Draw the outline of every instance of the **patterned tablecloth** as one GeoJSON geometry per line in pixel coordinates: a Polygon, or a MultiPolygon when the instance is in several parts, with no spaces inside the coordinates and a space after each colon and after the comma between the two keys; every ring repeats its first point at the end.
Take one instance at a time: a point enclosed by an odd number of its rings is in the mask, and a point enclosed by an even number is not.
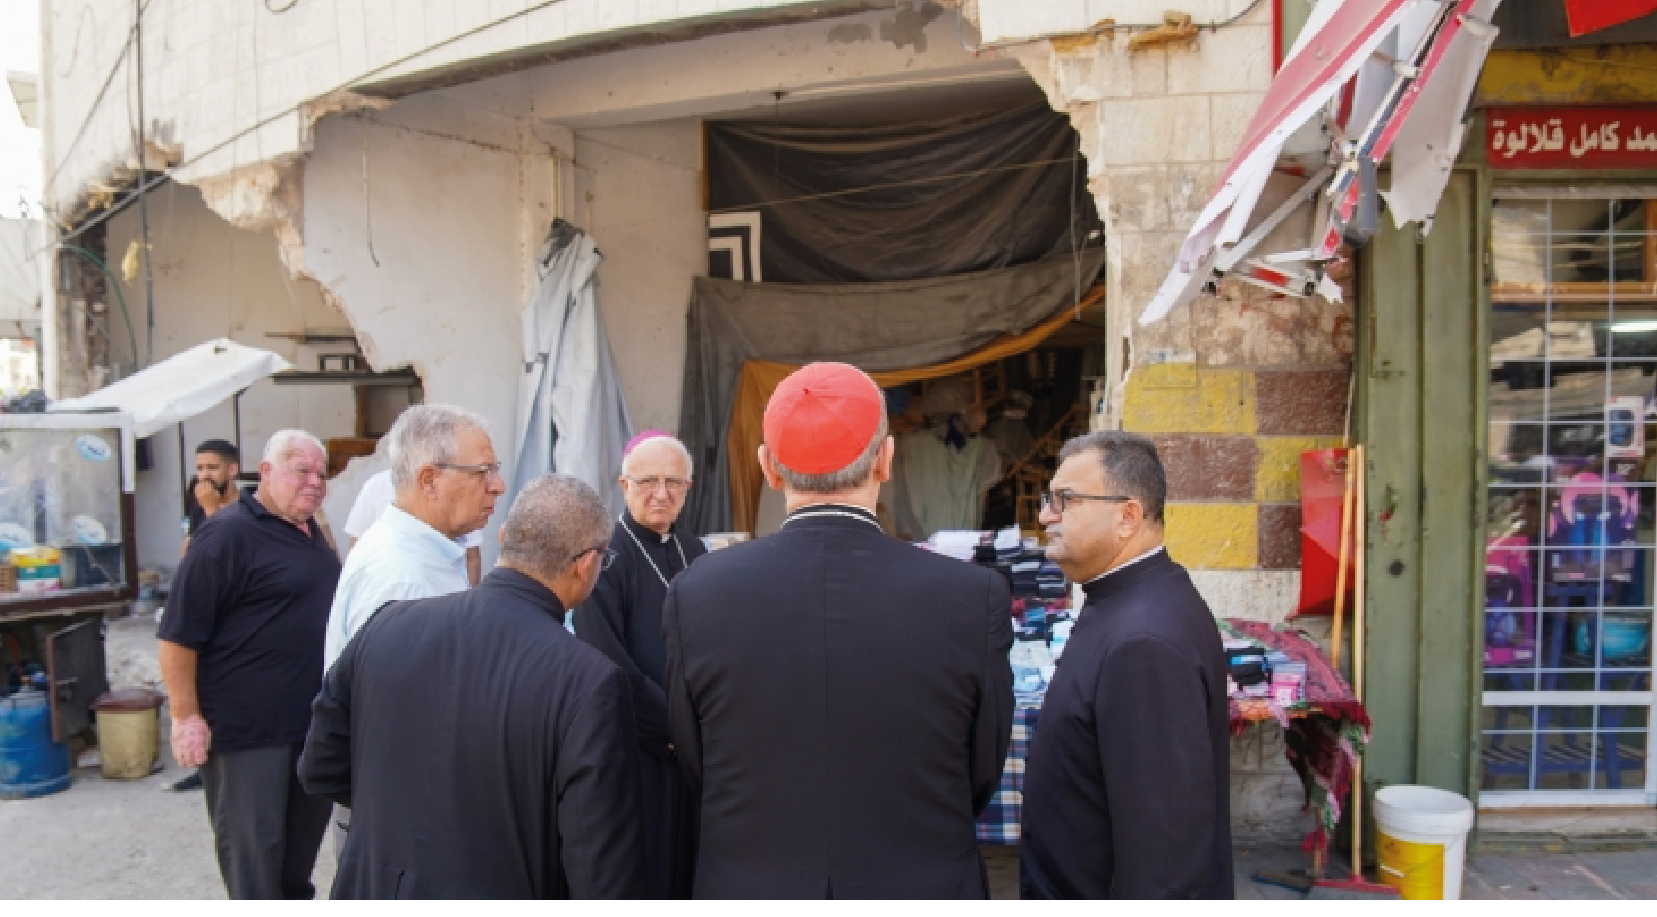
{"type": "MultiPolygon", "coordinates": [[[[1270,701],[1232,697],[1230,704],[1230,725],[1234,735],[1266,720],[1277,720],[1285,729],[1285,755],[1303,782],[1307,807],[1315,812],[1317,825],[1305,841],[1307,851],[1324,849],[1340,817],[1342,802],[1349,791],[1353,765],[1368,737],[1369,717],[1343,678],[1336,672],[1309,637],[1295,628],[1226,618],[1218,623],[1226,636],[1250,639],[1308,665],[1304,701],[1286,707],[1270,701]]],[[[979,843],[1015,846],[1019,842],[1025,763],[1040,711],[1040,704],[1021,701],[1015,712],[1009,751],[998,790],[976,824],[979,843]]]]}
{"type": "Polygon", "coordinates": [[[1020,702],[1015,711],[1008,754],[998,789],[977,822],[977,836],[980,844],[1015,845],[1019,843],[1025,766],[1031,740],[1041,708],[1039,704],[1020,702]]]}

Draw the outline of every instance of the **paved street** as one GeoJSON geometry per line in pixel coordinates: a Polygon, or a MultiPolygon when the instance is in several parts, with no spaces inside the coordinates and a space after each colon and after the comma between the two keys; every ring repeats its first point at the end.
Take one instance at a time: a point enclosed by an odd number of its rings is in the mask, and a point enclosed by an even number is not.
{"type": "MultiPolygon", "coordinates": [[[[137,782],[104,781],[95,768],[75,770],[73,787],[64,792],[36,799],[0,801],[0,834],[5,852],[0,858],[0,897],[26,899],[94,898],[137,899],[170,898],[209,899],[226,897],[217,869],[202,792],[172,793],[162,788],[187,773],[173,765],[163,740],[164,771],[137,782]]],[[[333,859],[326,840],[313,881],[324,896],[333,876],[333,859]]],[[[169,729],[163,720],[162,735],[169,729]]]]}
{"type": "MultiPolygon", "coordinates": [[[[201,792],[169,793],[161,788],[184,775],[172,762],[163,738],[164,771],[137,782],[103,781],[96,768],[76,770],[74,787],[65,792],[34,800],[0,801],[0,834],[7,854],[0,859],[0,895],[25,899],[82,898],[224,898],[201,792]]],[[[1464,897],[1471,899],[1657,899],[1657,850],[1602,853],[1497,853],[1471,856],[1464,882],[1464,897]]],[[[127,685],[157,681],[153,623],[130,619],[109,624],[107,651],[112,683],[127,685]]],[[[1256,872],[1303,868],[1308,860],[1298,848],[1239,846],[1235,852],[1236,891],[1240,899],[1271,900],[1300,898],[1301,894],[1250,880],[1256,872]]],[[[1017,898],[1018,859],[1016,847],[984,847],[993,896],[999,899],[1017,898]]],[[[324,896],[333,878],[333,857],[326,841],[312,880],[324,896]]],[[[168,724],[163,717],[160,735],[167,736],[168,724]]]]}
{"type": "MultiPolygon", "coordinates": [[[[104,781],[95,770],[78,770],[72,790],[40,799],[0,802],[0,836],[7,838],[7,856],[0,858],[0,884],[7,896],[25,899],[82,898],[223,898],[201,793],[174,794],[160,788],[183,774],[169,762],[166,771],[139,782],[104,781]]],[[[1464,882],[1464,897],[1471,899],[1657,899],[1657,851],[1566,854],[1485,854],[1471,857],[1464,882]]],[[[1301,868],[1307,860],[1297,848],[1238,848],[1236,859],[1236,890],[1240,899],[1268,900],[1300,898],[1301,894],[1250,881],[1256,871],[1301,868]]],[[[1000,899],[1017,898],[1017,848],[985,847],[993,895],[1000,899]]],[[[333,859],[325,843],[313,880],[324,896],[332,879],[333,859]]]]}

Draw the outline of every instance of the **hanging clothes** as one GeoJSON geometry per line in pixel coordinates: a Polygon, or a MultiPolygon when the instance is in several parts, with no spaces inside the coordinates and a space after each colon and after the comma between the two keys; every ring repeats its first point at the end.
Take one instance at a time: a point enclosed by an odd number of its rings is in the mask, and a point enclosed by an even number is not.
{"type": "Polygon", "coordinates": [[[1025,421],[1020,417],[1014,417],[1009,413],[989,423],[983,432],[983,436],[993,443],[1004,464],[1008,466],[1020,460],[1028,454],[1034,443],[1034,437],[1025,421]]]}
{"type": "Polygon", "coordinates": [[[966,436],[959,447],[947,442],[953,427],[947,424],[897,437],[891,492],[887,506],[892,513],[900,535],[921,541],[941,530],[979,528],[984,497],[1001,477],[1001,459],[993,443],[982,436],[966,436]]]}

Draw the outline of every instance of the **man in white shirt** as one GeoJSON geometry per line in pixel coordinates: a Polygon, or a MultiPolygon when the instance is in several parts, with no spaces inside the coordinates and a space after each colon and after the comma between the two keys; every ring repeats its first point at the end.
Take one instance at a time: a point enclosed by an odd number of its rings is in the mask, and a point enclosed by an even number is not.
{"type": "MultiPolygon", "coordinates": [[[[326,637],[324,666],[330,666],[349,640],[371,615],[387,602],[449,594],[466,589],[470,585],[461,538],[483,529],[505,487],[484,419],[468,411],[447,405],[415,405],[402,414],[387,435],[393,500],[352,544],[333,600],[326,637]]],[[[361,496],[347,527],[348,535],[365,501],[361,496]]]]}
{"type": "MultiPolygon", "coordinates": [[[[387,469],[372,475],[363,485],[354,501],[344,528],[348,538],[347,555],[364,535],[372,524],[380,519],[392,504],[395,494],[391,479],[391,471],[387,469]]],[[[481,578],[481,550],[484,532],[480,529],[461,536],[455,540],[464,550],[468,583],[475,586],[481,578]]]]}
{"type": "MultiPolygon", "coordinates": [[[[439,596],[467,590],[469,584],[465,548],[456,540],[483,529],[506,486],[484,420],[476,414],[448,405],[416,405],[403,412],[387,435],[393,500],[353,543],[342,570],[329,615],[324,648],[324,669],[330,668],[359,629],[388,602],[439,596]]],[[[349,830],[349,811],[336,807],[333,823],[336,856],[343,848],[343,831],[349,830]]],[[[348,534],[364,501],[360,496],[347,527],[348,534]]]]}

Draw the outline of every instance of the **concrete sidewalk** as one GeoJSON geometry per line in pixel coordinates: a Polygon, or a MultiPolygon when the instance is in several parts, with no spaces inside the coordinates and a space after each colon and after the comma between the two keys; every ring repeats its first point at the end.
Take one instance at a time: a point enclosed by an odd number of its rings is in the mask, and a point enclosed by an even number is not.
{"type": "MultiPolygon", "coordinates": [[[[1657,850],[1594,853],[1483,853],[1470,856],[1464,874],[1463,899],[1477,900],[1657,899],[1657,850]]],[[[1304,893],[1253,881],[1255,873],[1307,868],[1310,859],[1296,847],[1247,848],[1241,846],[1234,851],[1235,895],[1240,900],[1304,900],[1304,893]]],[[[988,867],[992,896],[997,899],[1017,899],[1017,847],[982,847],[988,867]]],[[[1332,875],[1346,874],[1345,862],[1337,862],[1330,870],[1332,875]]]]}
{"type": "MultiPolygon", "coordinates": [[[[1657,899],[1657,849],[1595,853],[1476,853],[1469,855],[1464,872],[1462,898],[1472,900],[1657,899]]],[[[1291,899],[1305,897],[1300,893],[1252,881],[1255,872],[1304,868],[1308,858],[1297,849],[1282,848],[1258,850],[1236,850],[1236,890],[1238,899],[1291,899]]],[[[1345,861],[1337,861],[1329,871],[1337,876],[1346,872],[1345,861]]]]}

